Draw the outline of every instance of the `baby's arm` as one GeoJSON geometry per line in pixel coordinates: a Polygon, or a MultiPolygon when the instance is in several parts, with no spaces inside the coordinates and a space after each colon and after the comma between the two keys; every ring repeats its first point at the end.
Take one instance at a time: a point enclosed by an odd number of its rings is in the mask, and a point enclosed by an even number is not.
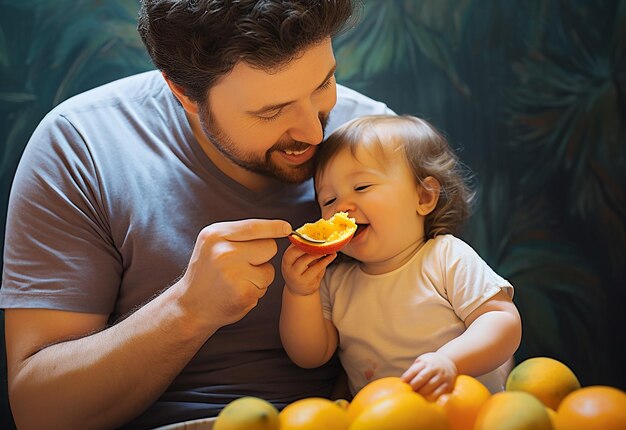
{"type": "Polygon", "coordinates": [[[327,362],[336,350],[338,337],[337,331],[332,322],[324,318],[319,290],[321,281],[327,267],[335,258],[336,254],[321,256],[310,255],[303,252],[292,245],[284,252],[282,263],[282,272],[286,283],[283,293],[280,321],[280,334],[283,345],[290,358],[298,365],[305,368],[317,367],[327,362]]]}
{"type": "Polygon", "coordinates": [[[410,383],[414,390],[433,400],[443,393],[451,391],[457,374],[465,374],[473,376],[478,376],[490,372],[506,362],[518,348],[521,340],[521,320],[517,309],[508,295],[501,291],[476,309],[465,320],[466,330],[463,334],[444,345],[435,352],[424,354],[418,357],[408,370],[402,375],[402,379],[410,383]]]}

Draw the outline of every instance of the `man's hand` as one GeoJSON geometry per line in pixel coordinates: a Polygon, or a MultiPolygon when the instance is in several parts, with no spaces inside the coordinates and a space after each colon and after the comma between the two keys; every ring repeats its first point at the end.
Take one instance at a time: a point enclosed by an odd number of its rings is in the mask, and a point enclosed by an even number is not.
{"type": "Polygon", "coordinates": [[[304,296],[312,294],[318,290],[327,266],[336,258],[337,254],[335,253],[323,256],[308,254],[291,244],[284,253],[282,261],[282,273],[288,289],[293,295],[304,296]]]}
{"type": "Polygon", "coordinates": [[[258,302],[274,279],[275,271],[270,261],[277,252],[277,245],[274,239],[288,236],[292,230],[290,224],[281,220],[248,219],[239,221],[216,223],[204,228],[199,234],[186,272],[175,286],[181,290],[181,302],[186,311],[200,320],[206,320],[207,324],[222,326],[236,322],[245,316],[258,302]]]}
{"type": "Polygon", "coordinates": [[[458,373],[456,366],[452,360],[440,353],[434,352],[420,355],[409,368],[400,378],[410,384],[414,390],[430,401],[434,401],[442,394],[450,392],[453,390],[456,377],[458,373]]]}

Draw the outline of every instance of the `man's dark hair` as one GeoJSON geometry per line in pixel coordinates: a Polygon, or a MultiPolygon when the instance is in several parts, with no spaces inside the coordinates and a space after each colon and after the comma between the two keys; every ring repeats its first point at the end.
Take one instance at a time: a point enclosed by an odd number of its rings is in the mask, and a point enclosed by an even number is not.
{"type": "Polygon", "coordinates": [[[353,12],[353,0],[142,0],[138,26],[138,30],[153,62],[170,80],[185,89],[192,100],[202,103],[206,100],[207,93],[220,77],[230,72],[238,62],[243,61],[253,67],[268,71],[275,71],[298,56],[305,49],[329,37],[333,37],[346,27],[353,12]]]}

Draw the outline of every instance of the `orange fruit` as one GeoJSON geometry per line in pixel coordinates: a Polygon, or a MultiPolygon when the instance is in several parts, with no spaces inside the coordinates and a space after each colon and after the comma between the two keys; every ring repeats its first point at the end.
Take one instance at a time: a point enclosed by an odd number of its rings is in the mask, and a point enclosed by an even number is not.
{"type": "Polygon", "coordinates": [[[411,392],[401,392],[387,396],[366,407],[350,426],[350,430],[448,430],[445,416],[435,405],[426,401],[419,393],[411,392]]]}
{"type": "Polygon", "coordinates": [[[522,391],[507,391],[494,394],[484,404],[479,413],[475,423],[474,430],[554,430],[549,415],[545,407],[537,398],[530,394],[522,391]]]}
{"type": "Polygon", "coordinates": [[[491,397],[491,393],[480,381],[473,377],[466,375],[458,375],[452,392],[439,396],[435,403],[441,407],[447,418],[449,426],[449,430],[472,430],[476,419],[481,408],[487,400],[491,397]]]}
{"type": "Polygon", "coordinates": [[[546,406],[556,411],[563,398],[571,392],[580,388],[581,386],[576,376],[569,367],[557,360],[546,357],[535,357],[525,360],[514,367],[508,376],[505,387],[506,391],[523,391],[532,394],[536,397],[546,406]]]}
{"type": "Polygon", "coordinates": [[[349,426],[349,421],[347,411],[332,400],[322,398],[312,397],[296,401],[286,406],[279,414],[280,430],[347,430],[349,426]]]}
{"type": "Polygon", "coordinates": [[[571,393],[563,399],[557,410],[556,417],[556,430],[626,430],[626,392],[613,387],[597,385],[582,388],[571,393]]]}
{"type": "Polygon", "coordinates": [[[346,212],[338,212],[327,220],[322,218],[314,223],[307,223],[296,229],[297,232],[312,239],[325,240],[326,242],[320,244],[309,242],[293,234],[289,236],[289,240],[297,247],[310,254],[317,254],[322,255],[336,252],[350,241],[357,228],[354,218],[350,218],[346,212]]]}
{"type": "Polygon", "coordinates": [[[384,377],[370,382],[358,391],[348,406],[348,414],[350,421],[354,421],[359,414],[366,408],[382,398],[395,394],[403,392],[413,392],[412,387],[407,383],[403,381],[398,377],[384,377]]]}

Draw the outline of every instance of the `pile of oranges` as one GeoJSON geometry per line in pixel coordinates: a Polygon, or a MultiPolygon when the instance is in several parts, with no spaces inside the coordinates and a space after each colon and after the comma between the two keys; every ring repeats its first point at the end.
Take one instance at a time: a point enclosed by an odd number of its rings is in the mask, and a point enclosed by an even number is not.
{"type": "MultiPolygon", "coordinates": [[[[506,390],[492,395],[480,381],[467,375],[458,375],[452,392],[441,396],[434,402],[430,402],[412,390],[410,386],[396,377],[388,377],[376,380],[362,388],[350,402],[343,400],[335,401],[319,398],[307,398],[294,402],[279,412],[267,402],[254,414],[249,407],[234,411],[232,402],[216,420],[214,430],[527,430],[626,430],[626,392],[613,387],[597,385],[582,387],[574,373],[560,361],[545,357],[535,357],[518,364],[511,372],[506,383],[506,390]],[[239,423],[224,418],[230,406],[230,415],[238,417],[239,423]]],[[[247,398],[250,404],[261,399],[247,398]]]]}

